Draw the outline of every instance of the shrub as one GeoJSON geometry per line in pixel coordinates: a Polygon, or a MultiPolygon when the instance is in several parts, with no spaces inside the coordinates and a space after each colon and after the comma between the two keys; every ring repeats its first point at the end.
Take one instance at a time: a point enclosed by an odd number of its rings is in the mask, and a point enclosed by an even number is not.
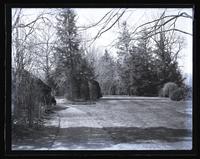
{"type": "Polygon", "coordinates": [[[170,97],[173,91],[177,89],[178,87],[175,83],[171,82],[169,82],[165,84],[162,90],[162,93],[160,93],[164,96],[162,97],[170,97]]]}
{"type": "Polygon", "coordinates": [[[40,79],[35,76],[31,73],[26,70],[21,70],[21,72],[18,72],[18,76],[14,77],[12,83],[13,81],[12,89],[13,87],[12,94],[12,104],[13,110],[12,115],[13,113],[13,117],[12,119],[20,124],[28,124],[29,127],[31,127],[36,123],[34,122],[40,119],[43,112],[43,107],[47,108],[47,105],[54,104],[56,104],[55,98],[51,95],[51,88],[47,85],[40,79]],[[19,82],[18,78],[19,80],[21,76],[21,80],[19,82]],[[17,84],[15,83],[18,82],[17,84]]]}
{"type": "Polygon", "coordinates": [[[177,89],[173,91],[170,97],[171,100],[178,101],[185,99],[186,95],[185,89],[183,88],[177,88],[177,89]]]}

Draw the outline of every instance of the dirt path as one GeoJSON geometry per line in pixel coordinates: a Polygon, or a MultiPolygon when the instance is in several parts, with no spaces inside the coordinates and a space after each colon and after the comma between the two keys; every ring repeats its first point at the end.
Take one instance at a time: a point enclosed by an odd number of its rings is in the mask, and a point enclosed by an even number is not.
{"type": "Polygon", "coordinates": [[[90,149],[91,148],[96,149],[105,147],[113,144],[111,137],[109,135],[103,128],[90,114],[76,108],[71,107],[67,107],[66,109],[59,112],[58,113],[58,114],[60,118],[60,128],[55,140],[50,149],[56,150],[69,149],[86,148],[90,149]]]}

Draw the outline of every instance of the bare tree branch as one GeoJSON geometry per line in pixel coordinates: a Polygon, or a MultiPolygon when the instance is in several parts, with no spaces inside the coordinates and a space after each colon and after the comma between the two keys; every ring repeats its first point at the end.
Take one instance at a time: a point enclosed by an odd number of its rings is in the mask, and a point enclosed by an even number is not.
{"type": "Polygon", "coordinates": [[[113,18],[119,14],[119,12],[118,14],[119,10],[114,16],[113,14],[112,18],[109,18],[107,23],[104,24],[104,25],[98,32],[89,46],[91,46],[96,39],[100,37],[101,37],[102,33],[103,34],[112,28],[119,20],[124,14],[126,10],[125,8],[124,10],[117,18],[108,28],[106,28],[107,26],[113,18]]]}
{"type": "Polygon", "coordinates": [[[164,11],[161,16],[161,17],[157,19],[143,24],[137,27],[132,33],[132,34],[136,33],[136,32],[138,29],[150,24],[155,23],[154,26],[154,28],[158,26],[158,22],[163,19],[170,18],[169,20],[168,20],[157,28],[155,29],[159,29],[160,27],[165,25],[171,21],[180,17],[188,18],[192,19],[192,16],[188,15],[187,13],[183,12],[177,15],[173,15],[163,16],[165,13],[165,11],[164,11]]]}
{"type": "Polygon", "coordinates": [[[83,27],[80,26],[79,28],[84,28],[82,30],[78,30],[80,31],[88,29],[96,26],[100,24],[112,11],[113,13],[113,9],[109,11],[98,21],[98,22],[89,26],[81,26],[83,27]]]}
{"type": "MultiPolygon", "coordinates": [[[[192,36],[192,34],[181,30],[179,29],[173,28],[175,29],[170,29],[162,31],[159,31],[151,34],[149,33],[151,35],[149,35],[145,37],[142,38],[146,39],[149,38],[160,33],[165,32],[175,31],[179,32],[192,36]]],[[[136,39],[138,39],[137,37],[136,39]]],[[[135,39],[134,38],[134,40],[135,40],[135,39]]]]}

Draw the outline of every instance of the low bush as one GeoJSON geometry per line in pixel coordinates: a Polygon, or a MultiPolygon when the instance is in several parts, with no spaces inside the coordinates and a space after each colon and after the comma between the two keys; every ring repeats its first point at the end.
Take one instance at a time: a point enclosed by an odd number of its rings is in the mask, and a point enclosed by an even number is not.
{"type": "Polygon", "coordinates": [[[176,84],[173,82],[169,82],[165,84],[162,89],[162,92],[159,93],[164,97],[170,97],[171,96],[173,91],[174,91],[178,88],[177,84],[176,84]]]}
{"type": "Polygon", "coordinates": [[[176,88],[178,89],[174,90],[170,96],[170,99],[174,101],[177,101],[184,100],[186,96],[186,93],[184,88],[176,88]]]}

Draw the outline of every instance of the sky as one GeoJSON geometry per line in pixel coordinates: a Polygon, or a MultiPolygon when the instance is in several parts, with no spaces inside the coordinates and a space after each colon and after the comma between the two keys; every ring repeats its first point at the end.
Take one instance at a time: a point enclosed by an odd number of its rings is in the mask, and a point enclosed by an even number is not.
{"type": "MultiPolygon", "coordinates": [[[[160,15],[163,12],[164,8],[159,8],[161,9],[155,8],[128,8],[124,15],[120,18],[120,22],[127,21],[127,23],[130,29],[133,29],[142,24],[149,21],[154,19],[160,15]]],[[[77,15],[77,26],[87,26],[99,21],[106,13],[112,9],[113,8],[75,8],[75,11],[77,15]]],[[[96,48],[100,48],[100,49],[103,53],[105,49],[108,49],[110,53],[114,56],[116,56],[116,49],[115,47],[111,47],[111,44],[117,39],[119,30],[118,28],[118,24],[117,24],[108,31],[104,33],[101,37],[96,40],[93,44],[96,48]]],[[[192,36],[184,34],[179,34],[185,38],[185,44],[184,48],[181,53],[181,57],[179,61],[179,65],[183,73],[192,73],[192,36]]],[[[179,18],[176,23],[176,28],[187,32],[192,33],[192,21],[191,19],[183,18],[179,18]]],[[[23,16],[25,17],[27,22],[36,16],[42,11],[46,10],[48,9],[42,9],[40,8],[36,9],[32,9],[28,8],[30,9],[24,9],[23,13],[28,16],[23,16]]],[[[172,15],[176,14],[181,11],[181,12],[185,12],[189,14],[190,15],[192,15],[192,9],[188,8],[169,8],[171,9],[167,9],[166,14],[172,14],[172,15]]],[[[101,27],[94,27],[92,28],[81,32],[83,36],[84,37],[91,38],[95,36],[100,28],[101,27]]]]}

